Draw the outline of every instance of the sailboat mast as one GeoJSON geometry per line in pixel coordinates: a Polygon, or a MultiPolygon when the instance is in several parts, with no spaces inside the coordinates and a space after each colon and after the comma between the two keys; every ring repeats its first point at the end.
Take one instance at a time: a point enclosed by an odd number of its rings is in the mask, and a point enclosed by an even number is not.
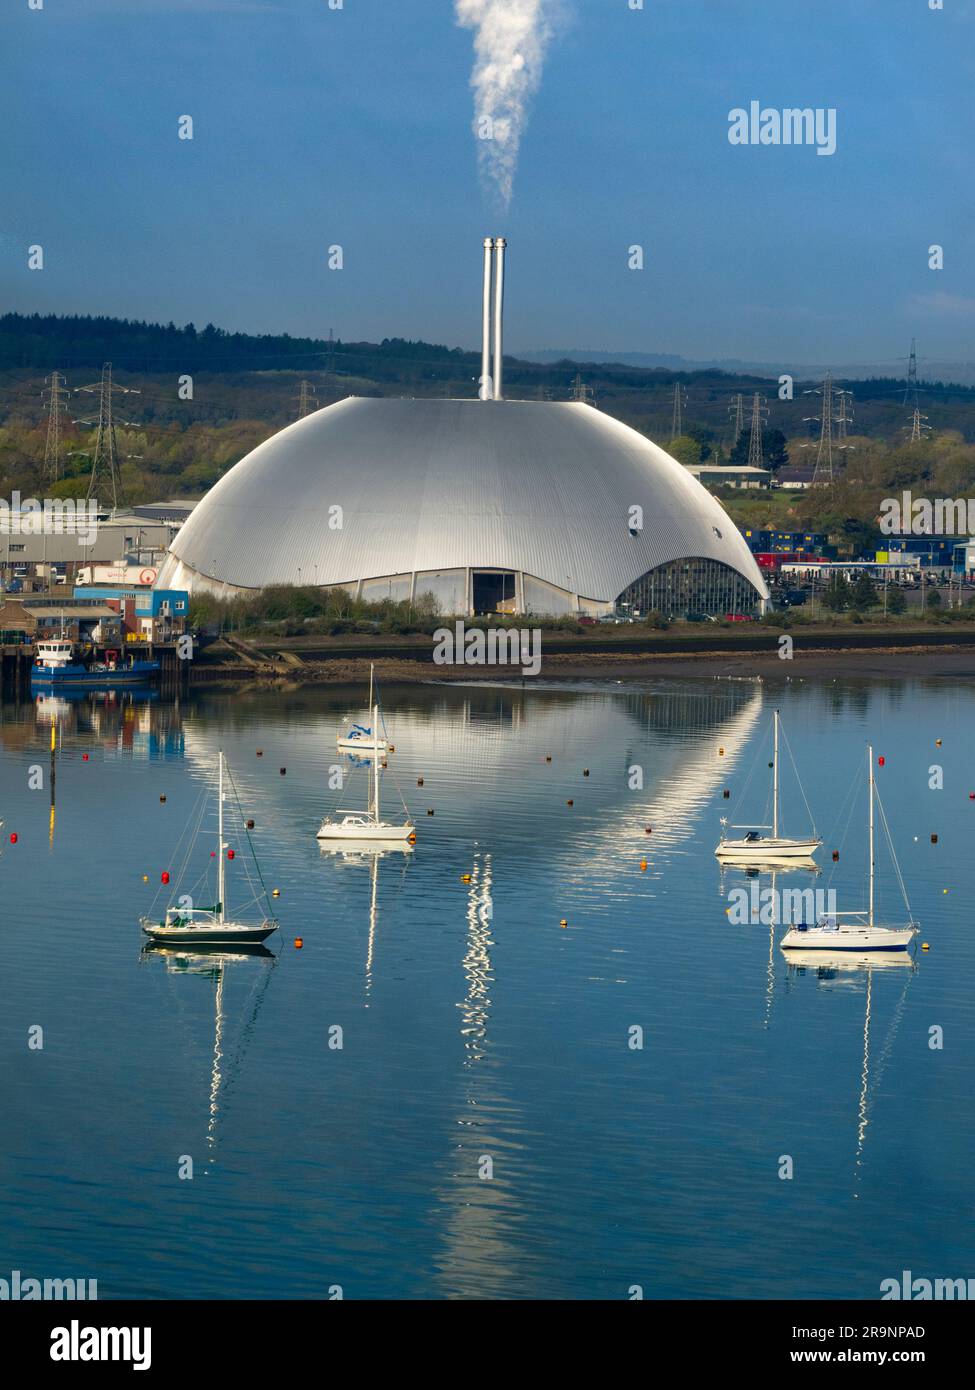
{"type": "Polygon", "coordinates": [[[874,839],[874,778],[872,746],[868,745],[869,788],[869,908],[868,925],[872,928],[874,924],[874,886],[875,864],[874,839]]]}
{"type": "Polygon", "coordinates": [[[777,710],[774,710],[774,740],[773,763],[773,838],[778,838],[779,804],[779,758],[778,754],[779,734],[779,715],[777,710]]]}
{"type": "Polygon", "coordinates": [[[223,799],[223,754],[221,749],[218,756],[219,764],[218,794],[218,919],[221,924],[224,920],[225,873],[224,858],[223,799]]]}
{"type": "Polygon", "coordinates": [[[373,812],[377,825],[380,819],[379,800],[379,760],[378,737],[378,705],[375,705],[373,712],[374,741],[377,745],[373,751],[374,788],[373,801],[373,812]]]}

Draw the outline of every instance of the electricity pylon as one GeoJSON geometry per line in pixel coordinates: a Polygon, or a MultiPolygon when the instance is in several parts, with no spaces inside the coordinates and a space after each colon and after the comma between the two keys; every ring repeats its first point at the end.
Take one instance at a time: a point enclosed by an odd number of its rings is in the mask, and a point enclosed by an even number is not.
{"type": "Polygon", "coordinates": [[[679,382],[675,383],[673,408],[671,442],[683,434],[682,414],[683,406],[686,402],[686,392],[679,382]]]}
{"type": "Polygon", "coordinates": [[[729,414],[733,415],[734,419],[734,432],[733,447],[737,442],[744,428],[744,418],[743,395],[739,393],[733,397],[732,403],[729,406],[729,414]]]}
{"type": "Polygon", "coordinates": [[[572,388],[572,400],[580,402],[592,402],[594,399],[594,394],[592,389],[588,384],[583,382],[581,374],[577,372],[572,388]]]}
{"type": "Polygon", "coordinates": [[[44,462],[45,476],[52,485],[60,480],[62,459],[61,422],[67,393],[64,388],[65,377],[56,370],[46,380],[48,384],[41,396],[46,397],[45,406],[48,415],[44,462]]]}
{"type": "Polygon", "coordinates": [[[763,419],[768,410],[763,397],[756,391],[753,396],[748,455],[748,467],[763,468],[763,446],[762,441],[763,419]]]}
{"type": "Polygon", "coordinates": [[[912,422],[910,426],[904,426],[905,430],[910,429],[910,443],[917,443],[921,441],[925,432],[930,432],[931,428],[926,422],[927,416],[920,413],[919,409],[915,408],[912,415],[912,422]]]}
{"type": "MultiPolygon", "coordinates": [[[[120,476],[118,448],[113,413],[113,394],[140,394],[138,390],[112,383],[112,364],[108,362],[103,365],[101,381],[77,388],[77,392],[99,392],[99,413],[97,423],[97,432],[92,456],[92,469],[86,496],[89,501],[94,497],[100,475],[107,473],[111,484],[112,496],[112,512],[116,511],[124,498],[120,476]]],[[[125,420],[124,424],[134,423],[125,420]]]]}
{"type": "Polygon", "coordinates": [[[833,397],[834,391],[831,372],[827,371],[822,387],[803,393],[822,395],[822,411],[819,417],[804,417],[805,421],[817,420],[820,425],[820,432],[812,484],[832,483],[834,478],[833,465],[833,397]]]}
{"type": "Polygon", "coordinates": [[[303,379],[299,384],[298,413],[297,418],[301,419],[319,408],[319,404],[314,386],[308,381],[303,379]]]}
{"type": "Polygon", "coordinates": [[[912,338],[909,358],[908,373],[903,402],[905,406],[911,403],[916,411],[919,407],[916,339],[912,338]]]}

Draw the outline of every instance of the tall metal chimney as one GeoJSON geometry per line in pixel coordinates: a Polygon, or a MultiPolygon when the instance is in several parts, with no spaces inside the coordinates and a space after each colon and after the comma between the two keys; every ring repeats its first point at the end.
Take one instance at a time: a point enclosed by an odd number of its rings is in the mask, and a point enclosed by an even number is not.
{"type": "Polygon", "coordinates": [[[484,254],[483,261],[482,336],[481,378],[479,388],[480,399],[487,400],[492,398],[490,354],[491,326],[491,301],[493,238],[485,237],[483,241],[484,254]]]}
{"type": "Polygon", "coordinates": [[[506,244],[505,238],[498,237],[494,239],[494,314],[493,331],[494,345],[493,349],[494,357],[493,390],[494,399],[499,400],[503,399],[502,382],[502,365],[503,343],[502,327],[504,275],[504,251],[506,244]]]}

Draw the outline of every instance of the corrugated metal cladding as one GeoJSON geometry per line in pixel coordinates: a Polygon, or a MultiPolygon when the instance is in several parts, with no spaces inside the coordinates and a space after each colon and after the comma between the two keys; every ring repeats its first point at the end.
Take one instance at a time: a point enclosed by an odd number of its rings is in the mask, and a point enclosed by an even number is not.
{"type": "Polygon", "coordinates": [[[484,566],[523,571],[579,596],[609,603],[647,570],[676,559],[695,555],[723,562],[742,574],[764,598],[768,592],[744,540],[717,501],[672,457],[632,429],[584,403],[423,399],[349,398],[294,423],[251,452],[221,479],[192,513],[173,543],[158,582],[194,582],[195,575],[234,587],[258,588],[275,583],[337,584],[415,571],[484,566]],[[628,529],[631,506],[643,507],[644,529],[634,536],[628,529]],[[341,507],[342,529],[329,526],[332,507],[341,507]]]}

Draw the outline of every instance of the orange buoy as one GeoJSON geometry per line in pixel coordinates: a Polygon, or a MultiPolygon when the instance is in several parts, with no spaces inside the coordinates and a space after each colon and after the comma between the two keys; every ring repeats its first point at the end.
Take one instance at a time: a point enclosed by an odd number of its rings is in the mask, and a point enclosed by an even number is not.
{"type": "Polygon", "coordinates": [[[303,938],[297,936],[294,940],[294,945],[296,949],[302,949],[303,945],[303,938]]]}
{"type": "Polygon", "coordinates": [[[924,951],[928,951],[930,948],[928,942],[923,942],[920,948],[924,951]]]}
{"type": "Polygon", "coordinates": [[[719,756],[723,756],[725,751],[723,747],[720,747],[718,751],[719,751],[719,756]]]}
{"type": "Polygon", "coordinates": [[[169,871],[163,871],[161,875],[161,883],[165,885],[169,883],[170,879],[169,871]]]}
{"type": "Polygon", "coordinates": [[[560,919],[560,928],[566,928],[568,924],[566,919],[560,919]]]}
{"type": "Polygon", "coordinates": [[[640,860],[640,871],[646,871],[648,864],[646,860],[640,860]]]}
{"type": "Polygon", "coordinates": [[[417,838],[415,834],[410,834],[407,838],[408,843],[415,844],[417,838]]]}
{"type": "Polygon", "coordinates": [[[573,806],[574,803],[572,799],[569,799],[566,804],[570,807],[573,806]]]}
{"type": "Polygon", "coordinates": [[[89,754],[85,752],[82,756],[82,760],[84,761],[88,761],[89,759],[89,754]]]}
{"type": "Polygon", "coordinates": [[[466,874],[461,875],[461,881],[467,883],[471,882],[471,875],[468,873],[464,873],[466,874]]]}
{"type": "Polygon", "coordinates": [[[885,757],[882,755],[878,757],[878,765],[882,767],[885,765],[885,757]]]}
{"type": "Polygon", "coordinates": [[[281,890],[278,888],[274,888],[272,891],[272,896],[276,898],[280,896],[281,890]]]}
{"type": "Polygon", "coordinates": [[[935,740],[936,746],[940,748],[942,745],[942,740],[939,738],[935,740]]]}

